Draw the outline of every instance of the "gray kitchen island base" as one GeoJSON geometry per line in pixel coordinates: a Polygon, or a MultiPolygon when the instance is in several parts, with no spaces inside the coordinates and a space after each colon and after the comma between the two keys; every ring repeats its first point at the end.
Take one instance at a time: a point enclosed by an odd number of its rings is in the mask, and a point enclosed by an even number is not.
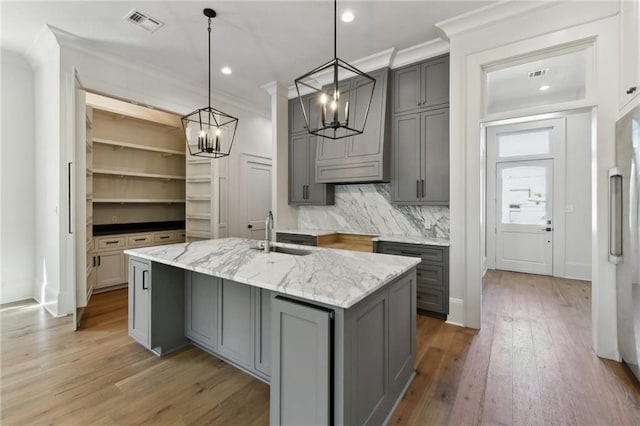
{"type": "Polygon", "coordinates": [[[270,385],[270,421],[272,425],[317,424],[357,425],[364,424],[381,424],[387,421],[414,376],[416,291],[415,267],[348,308],[342,308],[171,266],[131,256],[130,273],[129,335],[159,356],[180,348],[191,341],[200,348],[229,362],[270,385]]]}

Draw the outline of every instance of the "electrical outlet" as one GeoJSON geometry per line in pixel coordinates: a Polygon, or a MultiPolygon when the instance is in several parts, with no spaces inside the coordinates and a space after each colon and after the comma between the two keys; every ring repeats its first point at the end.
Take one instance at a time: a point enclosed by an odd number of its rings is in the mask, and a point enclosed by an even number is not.
{"type": "Polygon", "coordinates": [[[112,216],[112,223],[117,223],[118,221],[118,217],[116,216],[112,216]]]}

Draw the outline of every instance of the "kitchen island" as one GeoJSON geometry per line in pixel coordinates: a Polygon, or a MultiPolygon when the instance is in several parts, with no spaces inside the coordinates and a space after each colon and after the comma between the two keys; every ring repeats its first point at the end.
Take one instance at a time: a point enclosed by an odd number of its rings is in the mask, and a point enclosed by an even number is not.
{"type": "Polygon", "coordinates": [[[130,250],[129,319],[129,334],[141,344],[158,355],[163,355],[191,343],[270,384],[270,424],[381,424],[388,418],[414,376],[413,365],[415,357],[416,266],[419,260],[405,257],[275,243],[275,252],[266,253],[256,249],[258,241],[236,238],[220,239],[130,250]]]}

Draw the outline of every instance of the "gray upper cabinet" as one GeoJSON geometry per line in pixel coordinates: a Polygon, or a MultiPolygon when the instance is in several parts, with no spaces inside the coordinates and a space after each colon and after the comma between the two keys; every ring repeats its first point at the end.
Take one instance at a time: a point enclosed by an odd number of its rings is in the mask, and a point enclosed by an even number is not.
{"type": "Polygon", "coordinates": [[[393,133],[394,178],[392,184],[392,201],[399,204],[448,205],[449,201],[449,112],[448,108],[444,108],[411,114],[394,116],[393,133]]]}
{"type": "MultiPolygon", "coordinates": [[[[376,80],[373,97],[368,113],[365,128],[363,134],[336,140],[324,138],[319,138],[316,152],[315,173],[315,180],[320,183],[388,182],[390,177],[389,170],[390,140],[389,127],[389,70],[385,68],[372,72],[368,74],[376,80]]],[[[369,99],[364,88],[367,80],[361,77],[355,77],[342,83],[343,91],[348,92],[350,107],[354,112],[355,123],[362,122],[366,113],[369,99]]]]}
{"type": "Polygon", "coordinates": [[[448,107],[449,77],[449,56],[444,56],[402,68],[393,71],[392,82],[393,112],[391,140],[392,150],[392,182],[391,201],[396,204],[435,205],[449,205],[449,111],[448,107]]]}
{"type": "Polygon", "coordinates": [[[320,184],[315,181],[313,173],[315,162],[315,154],[318,136],[305,133],[290,135],[289,152],[289,204],[296,205],[334,205],[334,189],[333,185],[320,184]]]}
{"type": "MultiPolygon", "coordinates": [[[[289,140],[289,204],[296,205],[334,205],[334,186],[317,183],[314,176],[316,147],[318,137],[307,133],[302,108],[298,99],[291,99],[289,103],[290,129],[289,140]]],[[[313,109],[311,113],[312,120],[319,119],[313,109]]],[[[310,103],[308,95],[304,101],[306,105],[310,103]]]]}
{"type": "Polygon", "coordinates": [[[393,75],[393,106],[394,114],[418,111],[422,109],[435,108],[448,104],[449,100],[449,57],[445,56],[394,70],[393,75]]]}

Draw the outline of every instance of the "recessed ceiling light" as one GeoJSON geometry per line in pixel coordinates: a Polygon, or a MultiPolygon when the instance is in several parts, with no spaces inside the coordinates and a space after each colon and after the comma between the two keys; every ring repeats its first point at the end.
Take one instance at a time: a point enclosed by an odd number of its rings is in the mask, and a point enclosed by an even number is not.
{"type": "Polygon", "coordinates": [[[228,75],[232,74],[232,70],[227,66],[226,66],[221,69],[221,71],[222,73],[228,75]]]}
{"type": "Polygon", "coordinates": [[[350,11],[346,11],[342,14],[341,19],[342,21],[346,23],[349,23],[353,21],[354,19],[354,14],[350,11]]]}
{"type": "Polygon", "coordinates": [[[549,85],[543,85],[539,87],[539,91],[545,91],[551,88],[550,87],[549,85]]]}

